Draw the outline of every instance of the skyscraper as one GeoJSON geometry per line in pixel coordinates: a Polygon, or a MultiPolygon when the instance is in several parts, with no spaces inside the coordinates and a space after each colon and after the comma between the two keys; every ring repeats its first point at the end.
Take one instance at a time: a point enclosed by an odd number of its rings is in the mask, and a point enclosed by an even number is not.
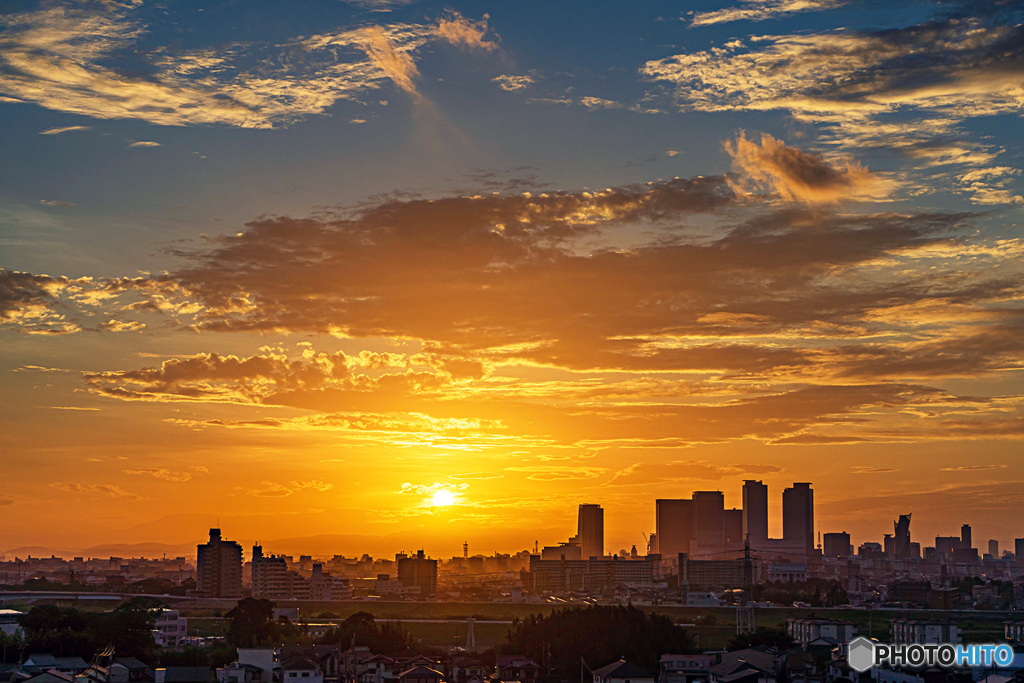
{"type": "Polygon", "coordinates": [[[911,542],[910,529],[911,514],[899,516],[898,520],[894,522],[894,553],[895,557],[903,559],[909,558],[911,554],[910,547],[911,542]]]}
{"type": "Polygon", "coordinates": [[[768,538],[768,487],[759,480],[744,480],[742,495],[743,533],[745,538],[749,536],[751,546],[755,548],[763,548],[768,538]]]}
{"type": "Polygon", "coordinates": [[[794,483],[792,487],[784,490],[783,495],[783,539],[786,545],[794,549],[799,549],[808,554],[812,554],[814,550],[814,526],[813,493],[810,483],[794,483]]]}
{"type": "Polygon", "coordinates": [[[693,537],[693,501],[689,499],[657,499],[656,504],[656,532],[658,551],[664,560],[672,560],[678,557],[679,553],[690,553],[690,544],[693,537]]]}
{"type": "Polygon", "coordinates": [[[578,527],[577,538],[581,548],[583,560],[593,557],[604,557],[603,510],[600,505],[592,504],[580,504],[578,516],[578,527]]]}
{"type": "Polygon", "coordinates": [[[725,545],[725,530],[724,497],[722,491],[695,491],[692,496],[694,517],[694,544],[690,547],[694,556],[717,554],[723,550],[725,545]]]}
{"type": "Polygon", "coordinates": [[[971,526],[968,524],[963,524],[961,528],[961,542],[960,547],[964,549],[969,549],[973,548],[971,526]]]}
{"type": "Polygon", "coordinates": [[[210,542],[197,545],[197,585],[195,594],[202,597],[240,598],[242,594],[242,547],[236,542],[222,540],[220,528],[210,528],[210,542]]]}

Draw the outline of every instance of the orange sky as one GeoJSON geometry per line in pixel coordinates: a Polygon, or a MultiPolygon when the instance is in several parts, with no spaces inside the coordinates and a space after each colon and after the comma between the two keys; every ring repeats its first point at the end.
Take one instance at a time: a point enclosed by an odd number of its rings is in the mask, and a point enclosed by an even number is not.
{"type": "Polygon", "coordinates": [[[109,14],[69,6],[7,14],[0,122],[16,142],[6,181],[0,285],[1,555],[29,545],[69,552],[109,543],[156,543],[187,550],[218,524],[230,540],[263,541],[269,551],[386,555],[419,547],[434,555],[520,550],[572,536],[579,503],[604,505],[608,550],[644,548],[643,532],[654,531],[654,499],[719,489],[738,508],[743,478],[767,482],[778,535],[781,490],[796,481],[813,482],[819,531],[850,531],[856,543],[881,540],[899,514],[913,513],[912,536],[924,546],[970,522],[978,542],[1024,537],[1022,258],[1018,73],[991,68],[1020,33],[998,12],[957,20],[924,3],[888,31],[851,27],[852,8],[751,2],[752,15],[722,6],[665,21],[652,7],[625,23],[612,6],[594,11],[592,30],[624,41],[619,65],[576,32],[559,42],[522,16],[390,5],[375,13],[359,2],[295,19],[294,27],[254,20],[267,35],[235,44],[195,16],[199,47],[173,42],[181,27],[129,3],[109,14]],[[134,45],[146,45],[153,73],[145,83],[133,81],[134,45]],[[449,507],[430,504],[440,488],[456,496],[449,507]]]}

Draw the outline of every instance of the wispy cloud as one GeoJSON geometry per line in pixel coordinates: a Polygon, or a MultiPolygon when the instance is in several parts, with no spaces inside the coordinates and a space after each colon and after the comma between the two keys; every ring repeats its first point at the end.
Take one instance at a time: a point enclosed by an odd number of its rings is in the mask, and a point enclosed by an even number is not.
{"type": "Polygon", "coordinates": [[[77,126],[60,127],[47,129],[39,132],[42,135],[56,135],[70,132],[85,131],[92,129],[88,126],[75,125],[77,126]]]}
{"type": "MultiPolygon", "coordinates": [[[[339,100],[358,98],[365,91],[379,88],[386,79],[415,96],[418,71],[412,54],[429,41],[443,41],[474,49],[493,50],[497,45],[486,38],[487,18],[475,21],[451,11],[433,24],[374,25],[345,28],[276,46],[235,44],[185,51],[163,46],[142,53],[132,48],[147,31],[138,7],[113,6],[103,13],[69,4],[2,17],[6,30],[0,38],[0,93],[52,109],[103,119],[130,118],[162,125],[222,124],[251,128],[271,128],[324,112],[339,100]],[[143,55],[153,72],[141,77],[132,63],[143,55]],[[272,58],[275,46],[277,54],[303,52],[303,59],[272,58]]],[[[83,125],[44,130],[51,135],[89,128],[83,125]]],[[[153,146],[157,143],[139,142],[132,146],[153,146]]]]}

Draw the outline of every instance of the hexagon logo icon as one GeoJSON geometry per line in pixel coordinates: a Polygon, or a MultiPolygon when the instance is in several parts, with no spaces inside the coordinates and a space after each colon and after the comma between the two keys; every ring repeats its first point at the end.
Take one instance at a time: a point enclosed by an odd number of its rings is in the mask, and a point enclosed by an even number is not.
{"type": "Polygon", "coordinates": [[[874,665],[874,644],[865,637],[861,636],[856,638],[849,643],[847,660],[851,668],[858,672],[862,672],[866,671],[874,665]]]}

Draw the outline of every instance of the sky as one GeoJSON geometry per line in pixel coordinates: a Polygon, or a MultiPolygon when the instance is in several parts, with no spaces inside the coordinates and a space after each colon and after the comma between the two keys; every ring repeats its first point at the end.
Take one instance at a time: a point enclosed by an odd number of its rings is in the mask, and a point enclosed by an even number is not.
{"type": "Polygon", "coordinates": [[[71,553],[103,544],[153,544],[188,549],[218,525],[229,540],[263,541],[268,551],[388,555],[421,547],[432,556],[517,551],[572,536],[579,503],[604,505],[607,550],[629,549],[654,530],[654,500],[722,489],[728,507],[738,507],[744,478],[768,483],[772,534],[781,535],[781,493],[795,481],[813,483],[819,532],[849,531],[855,544],[881,540],[899,514],[912,513],[911,535],[925,546],[969,523],[980,543],[1024,537],[1024,306],[1022,143],[1024,136],[1024,2],[745,0],[714,2],[451,2],[367,0],[223,1],[49,0],[3,3],[0,26],[0,555],[31,547],[71,553]]]}

